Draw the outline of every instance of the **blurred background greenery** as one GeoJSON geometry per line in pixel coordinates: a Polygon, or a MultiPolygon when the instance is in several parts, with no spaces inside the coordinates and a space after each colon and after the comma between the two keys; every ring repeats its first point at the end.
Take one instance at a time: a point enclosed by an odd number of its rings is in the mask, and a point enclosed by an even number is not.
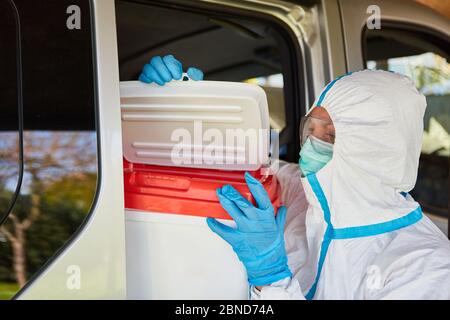
{"type": "MultiPolygon", "coordinates": [[[[0,228],[0,299],[10,299],[76,232],[89,212],[95,195],[97,181],[96,162],[96,148],[95,135],[91,133],[69,132],[27,132],[24,138],[25,148],[24,175],[20,192],[13,208],[5,223],[0,228]]],[[[3,157],[1,176],[6,179],[0,179],[0,209],[8,208],[15,191],[15,186],[18,167],[15,163],[16,159],[3,157]]],[[[0,144],[0,151],[9,149],[5,143],[0,144]]]]}

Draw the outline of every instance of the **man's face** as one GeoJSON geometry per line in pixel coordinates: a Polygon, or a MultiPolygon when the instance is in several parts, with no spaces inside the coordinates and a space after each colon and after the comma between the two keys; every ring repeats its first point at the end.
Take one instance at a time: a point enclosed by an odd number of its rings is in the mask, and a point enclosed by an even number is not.
{"type": "Polygon", "coordinates": [[[303,144],[308,136],[311,135],[323,141],[334,144],[335,138],[335,129],[332,121],[328,113],[325,108],[318,106],[311,111],[308,116],[303,119],[300,127],[300,131],[301,143],[303,144]]]}

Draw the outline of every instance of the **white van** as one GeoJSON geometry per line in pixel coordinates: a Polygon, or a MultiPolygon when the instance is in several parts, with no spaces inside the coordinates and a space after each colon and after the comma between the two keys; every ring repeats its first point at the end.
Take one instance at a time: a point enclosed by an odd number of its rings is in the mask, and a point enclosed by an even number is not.
{"type": "MultiPolygon", "coordinates": [[[[299,121],[324,85],[339,75],[366,68],[391,70],[411,76],[428,101],[422,154],[416,188],[411,193],[443,231],[447,233],[449,212],[450,100],[450,20],[411,0],[305,0],[289,1],[267,0],[49,0],[37,2],[22,0],[0,0],[0,106],[0,299],[51,299],[204,298],[211,288],[192,285],[192,279],[200,283],[214,276],[222,281],[224,295],[209,298],[246,298],[245,274],[232,251],[203,228],[204,216],[214,216],[228,220],[214,199],[213,188],[224,181],[241,184],[244,169],[257,173],[277,152],[280,159],[297,162],[299,150],[299,121]],[[253,167],[224,168],[196,166],[166,166],[160,162],[163,151],[151,149],[166,142],[167,137],[157,137],[166,129],[152,130],[157,124],[163,128],[168,116],[149,117],[147,111],[157,109],[153,103],[144,103],[144,118],[152,120],[139,129],[125,121],[143,115],[135,112],[130,116],[127,111],[136,111],[136,104],[124,101],[127,84],[137,79],[144,64],[153,56],[172,54],[183,62],[185,68],[195,66],[204,71],[206,80],[218,84],[220,100],[202,109],[203,115],[210,120],[213,108],[238,113],[252,104],[254,112],[238,121],[253,121],[251,127],[276,129],[279,133],[257,148],[263,159],[253,167]],[[216,252],[214,270],[204,270],[181,255],[188,252],[206,259],[216,252]],[[230,85],[240,88],[239,100],[230,85]],[[198,225],[200,229],[188,229],[188,225],[198,225]],[[177,283],[183,290],[175,291],[177,283]]],[[[185,92],[177,101],[175,86],[187,86],[188,81],[164,88],[172,109],[169,119],[192,119],[182,106],[186,99],[205,90],[185,92]]],[[[273,202],[277,204],[276,180],[261,176],[272,192],[273,202]]],[[[233,114],[220,123],[224,129],[238,117],[233,114]]],[[[146,86],[133,82],[131,86],[161,90],[155,85],[146,86]]]]}

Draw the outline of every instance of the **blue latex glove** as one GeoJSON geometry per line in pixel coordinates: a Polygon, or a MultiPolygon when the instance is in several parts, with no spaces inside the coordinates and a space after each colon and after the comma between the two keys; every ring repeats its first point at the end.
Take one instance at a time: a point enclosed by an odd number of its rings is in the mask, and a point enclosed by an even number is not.
{"type": "MultiPolygon", "coordinates": [[[[152,83],[154,82],[161,86],[170,81],[174,79],[177,80],[181,79],[183,72],[182,64],[172,55],[167,55],[162,58],[160,56],[156,56],[151,59],[149,64],[145,65],[139,77],[139,80],[146,83],[152,83]]],[[[203,72],[200,70],[192,67],[187,70],[187,74],[191,80],[203,80],[203,72]]]]}
{"type": "Polygon", "coordinates": [[[247,172],[245,176],[248,187],[256,201],[257,208],[230,185],[226,185],[216,191],[222,206],[236,222],[237,230],[225,225],[212,218],[207,219],[208,226],[221,237],[230,244],[246,268],[249,283],[256,286],[267,285],[293,275],[287,264],[287,258],[284,241],[284,228],[286,217],[286,207],[280,207],[276,217],[269,197],[263,186],[247,172]]]}

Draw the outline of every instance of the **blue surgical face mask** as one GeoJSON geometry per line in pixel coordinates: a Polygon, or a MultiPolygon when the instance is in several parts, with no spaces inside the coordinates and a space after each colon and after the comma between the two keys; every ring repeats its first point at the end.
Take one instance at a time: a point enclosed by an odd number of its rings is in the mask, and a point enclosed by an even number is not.
{"type": "Polygon", "coordinates": [[[299,165],[303,175],[305,176],[311,173],[315,173],[325,166],[331,159],[333,154],[333,144],[323,141],[310,135],[305,142],[301,149],[300,154],[299,165]]]}

